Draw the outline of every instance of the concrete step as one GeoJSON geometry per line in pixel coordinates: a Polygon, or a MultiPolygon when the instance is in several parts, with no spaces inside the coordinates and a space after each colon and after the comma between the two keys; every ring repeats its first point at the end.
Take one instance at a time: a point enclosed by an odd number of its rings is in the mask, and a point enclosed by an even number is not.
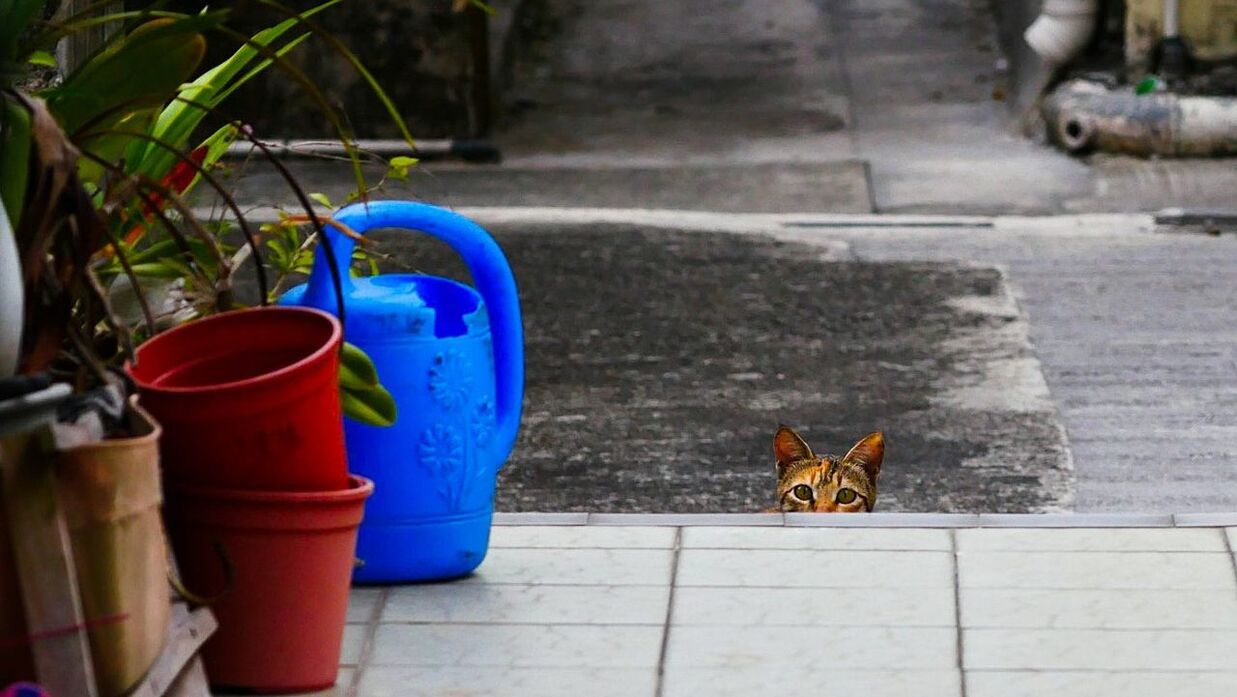
{"type": "MultiPolygon", "coordinates": [[[[873,210],[867,163],[858,159],[803,163],[697,164],[620,167],[513,166],[501,165],[426,165],[414,168],[406,182],[387,182],[381,197],[412,198],[449,206],[580,206],[634,208],[662,208],[727,212],[792,212],[867,213],[873,210]]],[[[356,186],[344,164],[339,162],[303,161],[289,163],[304,189],[326,193],[333,201],[340,200],[356,186]]],[[[270,167],[253,167],[237,181],[237,198],[244,204],[282,204],[294,201],[291,191],[270,167]]],[[[374,183],[381,179],[383,169],[368,167],[367,178],[374,183]]]]}

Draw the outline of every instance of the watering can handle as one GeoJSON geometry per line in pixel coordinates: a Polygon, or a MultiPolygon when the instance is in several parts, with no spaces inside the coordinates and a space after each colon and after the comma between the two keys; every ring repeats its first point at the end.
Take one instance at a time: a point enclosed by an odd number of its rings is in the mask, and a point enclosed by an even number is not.
{"type": "MultiPolygon", "coordinates": [[[[514,445],[521,416],[524,381],[523,331],[521,313],[514,276],[501,248],[485,230],[470,220],[446,209],[417,202],[388,200],[353,204],[338,211],[333,219],[358,234],[381,228],[400,228],[426,233],[448,244],[462,257],[485,303],[492,330],[496,380],[497,441],[504,461],[514,445]]],[[[334,292],[327,260],[319,248],[304,299],[306,305],[329,308],[333,306],[334,292]]],[[[356,241],[328,223],[325,229],[335,254],[345,298],[353,289],[348,269],[356,241]]]]}

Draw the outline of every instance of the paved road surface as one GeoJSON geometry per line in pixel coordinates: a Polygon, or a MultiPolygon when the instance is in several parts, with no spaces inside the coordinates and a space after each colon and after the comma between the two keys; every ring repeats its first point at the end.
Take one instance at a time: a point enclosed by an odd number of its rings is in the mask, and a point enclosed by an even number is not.
{"type": "MultiPolygon", "coordinates": [[[[563,227],[502,226],[495,229],[519,280],[525,317],[528,377],[522,437],[501,478],[497,505],[505,511],[726,512],[760,510],[775,503],[771,440],[779,423],[792,424],[821,452],[841,455],[862,436],[877,429],[887,432],[888,452],[877,509],[884,511],[1027,512],[1067,509],[1072,491],[1068,451],[1028,340],[1027,327],[999,270],[951,263],[872,263],[837,259],[836,248],[759,237],[659,230],[622,224],[563,227]]],[[[379,236],[382,253],[396,256],[399,267],[448,273],[460,264],[423,238],[402,232],[379,236]]]]}
{"type": "MultiPolygon", "coordinates": [[[[857,261],[962,263],[1004,267],[1017,302],[1029,322],[1029,334],[1054,406],[1067,433],[1076,481],[1072,507],[1080,511],[1237,511],[1237,372],[1237,237],[1157,232],[1144,216],[969,219],[963,226],[932,218],[899,228],[892,218],[837,219],[826,216],[754,217],[583,211],[473,211],[468,212],[498,230],[534,230],[636,220],[666,228],[742,231],[824,246],[835,258],[843,241],[857,261]]],[[[989,365],[987,391],[970,395],[979,403],[988,398],[1013,410],[1033,383],[1016,371],[1003,372],[989,365]]],[[[728,246],[728,237],[718,232],[717,246],[728,246]]]]}

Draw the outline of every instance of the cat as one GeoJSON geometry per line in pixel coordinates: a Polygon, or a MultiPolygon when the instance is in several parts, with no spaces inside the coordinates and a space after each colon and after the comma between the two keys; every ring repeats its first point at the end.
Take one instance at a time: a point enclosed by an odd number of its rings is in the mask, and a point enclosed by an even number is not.
{"type": "Polygon", "coordinates": [[[778,429],[773,442],[778,478],[777,486],[778,504],[768,512],[871,512],[876,502],[878,481],[884,456],[884,435],[880,432],[871,433],[856,443],[846,455],[840,458],[829,455],[817,457],[806,442],[792,429],[783,425],[778,429]]]}

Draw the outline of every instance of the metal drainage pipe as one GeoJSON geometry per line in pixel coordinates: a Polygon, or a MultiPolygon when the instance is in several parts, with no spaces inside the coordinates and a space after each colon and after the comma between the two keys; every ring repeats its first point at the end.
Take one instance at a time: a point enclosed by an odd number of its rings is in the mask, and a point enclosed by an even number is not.
{"type": "Polygon", "coordinates": [[[1221,97],[1183,96],[1168,92],[1138,95],[1128,90],[1112,90],[1092,82],[1078,80],[1066,83],[1052,92],[1044,101],[1043,112],[1049,135],[1053,141],[1072,154],[1097,150],[1147,156],[1220,156],[1237,154],[1237,98],[1221,97]]]}
{"type": "MultiPolygon", "coordinates": [[[[425,160],[432,159],[458,158],[467,162],[482,163],[497,163],[502,161],[501,150],[489,139],[418,139],[414,148],[401,140],[373,140],[359,139],[352,144],[362,152],[384,157],[409,156],[425,160]]],[[[345,145],[337,141],[321,140],[287,140],[267,141],[262,141],[274,155],[285,157],[347,156],[345,145]]],[[[226,156],[236,158],[252,155],[255,146],[245,141],[238,141],[229,146],[226,156]]]]}

